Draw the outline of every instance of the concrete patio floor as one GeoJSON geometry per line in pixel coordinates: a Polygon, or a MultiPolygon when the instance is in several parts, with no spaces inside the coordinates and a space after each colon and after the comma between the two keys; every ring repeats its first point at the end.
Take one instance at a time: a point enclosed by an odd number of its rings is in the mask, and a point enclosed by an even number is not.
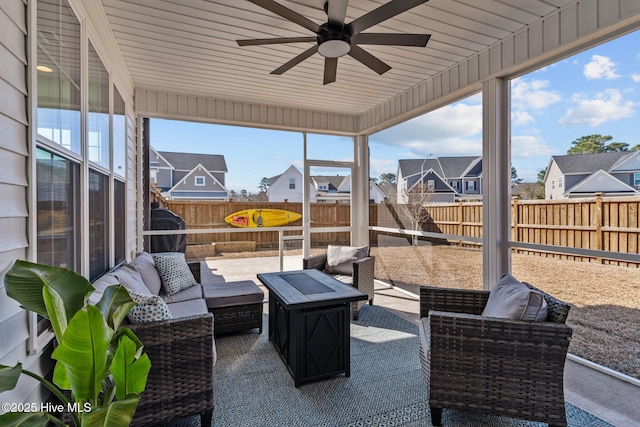
{"type": "MultiPolygon", "coordinates": [[[[618,427],[634,427],[640,425],[640,381],[629,382],[611,375],[604,370],[595,369],[572,358],[567,360],[565,368],[565,397],[566,401],[618,427]]],[[[252,280],[265,291],[265,296],[269,293],[255,276],[259,273],[280,271],[279,257],[256,257],[258,258],[232,259],[209,258],[206,262],[209,268],[208,272],[203,271],[203,282],[212,280],[228,282],[243,280],[252,280]]],[[[385,308],[416,325],[419,319],[419,307],[418,296],[380,281],[376,280],[374,304],[385,308]]],[[[284,256],[283,261],[283,271],[302,269],[302,256],[284,256]]]]}

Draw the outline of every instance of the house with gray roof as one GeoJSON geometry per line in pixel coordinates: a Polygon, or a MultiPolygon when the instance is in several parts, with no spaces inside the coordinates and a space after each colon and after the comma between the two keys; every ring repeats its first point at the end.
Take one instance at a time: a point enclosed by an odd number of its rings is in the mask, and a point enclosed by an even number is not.
{"type": "Polygon", "coordinates": [[[635,150],[630,152],[610,152],[591,154],[580,154],[552,156],[549,162],[544,179],[546,199],[562,199],[569,198],[590,197],[597,193],[602,193],[606,196],[640,196],[640,152],[635,150]]]}
{"type": "MultiPolygon", "coordinates": [[[[311,203],[350,203],[351,189],[351,176],[329,175],[315,175],[310,177],[309,193],[311,203]]],[[[285,200],[292,202],[302,202],[302,187],[303,175],[295,166],[291,165],[284,173],[273,177],[269,178],[269,187],[268,194],[270,202],[281,202],[285,200]]],[[[375,183],[370,182],[370,202],[377,203],[384,201],[385,195],[375,183]]]]}
{"type": "Polygon", "coordinates": [[[419,159],[402,159],[398,161],[397,184],[397,195],[398,203],[406,203],[408,192],[415,188],[420,188],[420,183],[431,192],[430,200],[436,202],[450,202],[463,199],[478,199],[482,197],[482,156],[463,156],[461,157],[446,157],[419,159]]]}
{"type": "Polygon", "coordinates": [[[228,201],[228,192],[225,186],[225,174],[228,172],[224,156],[220,155],[187,153],[160,151],[151,148],[149,158],[150,182],[155,184],[165,197],[169,199],[188,199],[228,201]]]}

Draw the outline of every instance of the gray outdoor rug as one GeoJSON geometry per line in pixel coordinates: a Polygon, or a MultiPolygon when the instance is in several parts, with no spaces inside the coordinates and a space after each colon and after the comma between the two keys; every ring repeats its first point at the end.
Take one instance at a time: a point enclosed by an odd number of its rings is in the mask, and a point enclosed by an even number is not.
{"type": "MultiPolygon", "coordinates": [[[[431,422],[418,355],[417,327],[386,310],[375,306],[366,306],[361,312],[359,321],[351,323],[351,378],[341,376],[307,384],[295,389],[293,380],[268,338],[267,318],[265,314],[263,334],[252,333],[216,337],[218,359],[214,373],[214,427],[287,426],[430,426],[431,422]]],[[[443,414],[443,426],[497,426],[504,427],[527,426],[546,426],[546,424],[467,413],[444,409],[443,414]]],[[[578,427],[611,425],[572,405],[566,404],[569,426],[578,427]]],[[[199,417],[191,417],[172,422],[167,426],[176,427],[199,426],[199,417]]]]}

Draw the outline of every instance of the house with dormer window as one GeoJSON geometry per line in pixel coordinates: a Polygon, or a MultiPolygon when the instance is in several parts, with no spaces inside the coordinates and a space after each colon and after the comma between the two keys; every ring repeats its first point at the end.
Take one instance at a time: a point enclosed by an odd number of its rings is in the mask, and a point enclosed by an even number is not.
{"type": "Polygon", "coordinates": [[[465,157],[448,157],[413,159],[402,159],[398,162],[397,185],[397,201],[402,204],[407,202],[407,193],[416,188],[420,188],[420,183],[431,193],[430,200],[434,202],[452,202],[457,200],[482,199],[482,156],[467,156],[465,157]]]}
{"type": "Polygon", "coordinates": [[[549,162],[544,179],[546,199],[560,199],[586,197],[591,197],[597,193],[601,193],[606,196],[640,196],[640,151],[632,151],[630,152],[610,152],[590,154],[579,154],[552,156],[549,162]]]}
{"type": "Polygon", "coordinates": [[[166,198],[175,200],[184,199],[210,200],[227,201],[229,193],[225,186],[225,175],[227,171],[226,161],[222,155],[199,154],[159,151],[151,148],[149,158],[149,172],[150,182],[154,184],[166,198]]]}

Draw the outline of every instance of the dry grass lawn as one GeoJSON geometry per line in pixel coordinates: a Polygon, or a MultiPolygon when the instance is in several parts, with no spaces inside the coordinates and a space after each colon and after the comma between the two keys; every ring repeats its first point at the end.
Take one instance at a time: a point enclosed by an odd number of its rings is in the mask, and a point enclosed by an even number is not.
{"type": "MultiPolygon", "coordinates": [[[[640,270],[636,268],[557,259],[521,254],[512,254],[512,274],[520,280],[528,282],[550,294],[573,305],[567,322],[573,329],[573,337],[569,349],[571,353],[615,370],[640,379],[640,270]]],[[[414,247],[381,247],[372,249],[376,256],[376,278],[391,280],[401,286],[416,289],[415,285],[426,284],[434,286],[482,289],[482,250],[441,245],[414,247]]]]}
{"type": "MultiPolygon", "coordinates": [[[[569,349],[571,353],[636,378],[640,379],[640,270],[636,268],[557,259],[521,254],[512,254],[512,274],[520,280],[526,281],[556,297],[571,304],[572,308],[567,322],[573,329],[573,337],[569,349]]],[[[376,277],[415,292],[420,284],[482,290],[482,250],[443,245],[412,247],[396,240],[385,246],[372,248],[372,254],[376,256],[376,277]]],[[[278,251],[260,251],[251,253],[234,253],[216,254],[216,257],[227,258],[266,256],[276,256],[278,251]]],[[[301,251],[287,251],[288,256],[301,251]]],[[[313,249],[314,253],[323,251],[313,249]]]]}

